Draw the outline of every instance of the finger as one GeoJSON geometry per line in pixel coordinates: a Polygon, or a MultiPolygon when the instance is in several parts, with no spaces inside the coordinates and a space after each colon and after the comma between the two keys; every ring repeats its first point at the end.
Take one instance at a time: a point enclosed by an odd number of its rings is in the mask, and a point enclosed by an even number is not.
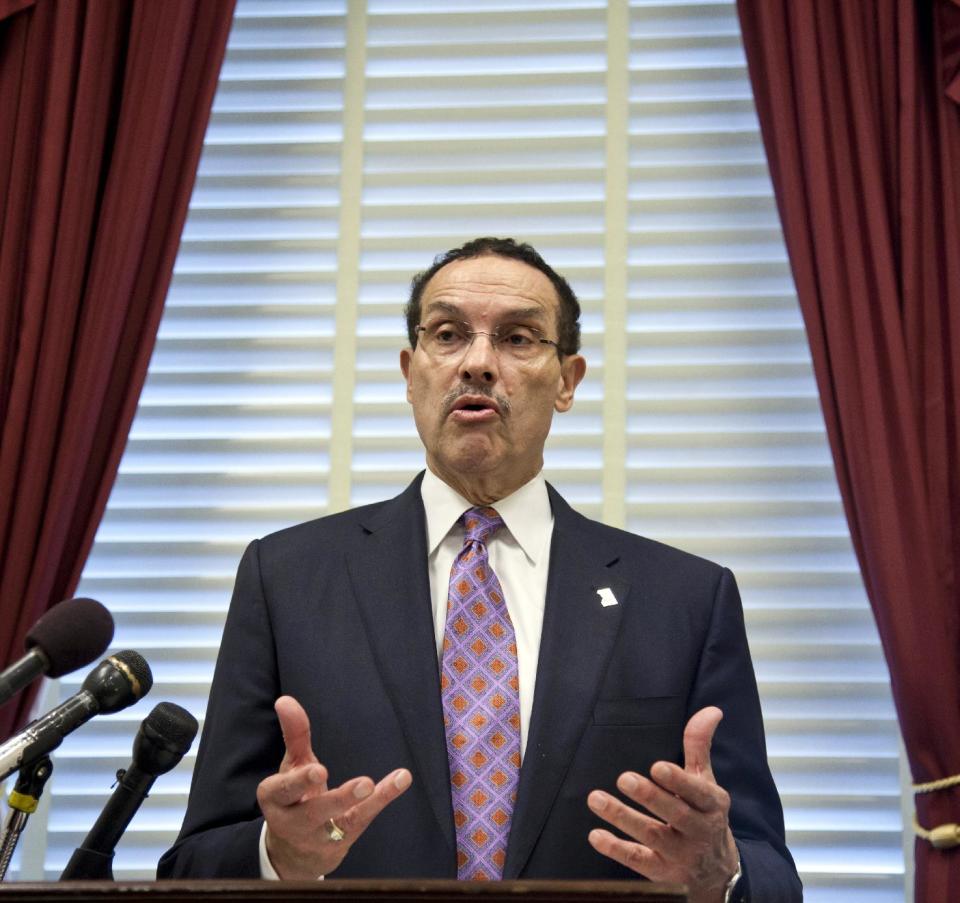
{"type": "Polygon", "coordinates": [[[397,769],[379,781],[368,796],[352,806],[340,816],[336,817],[337,825],[354,841],[381,811],[409,788],[412,782],[412,774],[406,769],[397,769]]]}
{"type": "Polygon", "coordinates": [[[329,790],[306,802],[313,822],[321,822],[332,818],[337,820],[338,825],[346,812],[359,801],[367,798],[373,791],[375,783],[368,777],[358,777],[346,781],[335,789],[329,790]]]}
{"type": "MultiPolygon", "coordinates": [[[[702,813],[710,813],[718,810],[725,811],[729,809],[729,794],[712,779],[695,775],[672,763],[658,762],[651,768],[651,775],[656,783],[668,793],[674,794],[691,808],[702,813]]],[[[670,822],[678,827],[678,822],[674,820],[670,822]]]]}
{"type": "Polygon", "coordinates": [[[588,840],[592,847],[600,853],[651,880],[660,880],[662,867],[660,858],[656,853],[640,844],[622,839],[603,829],[594,829],[589,832],[588,840]]]}
{"type": "Polygon", "coordinates": [[[275,701],[275,710],[279,720],[286,750],[285,756],[281,768],[296,766],[317,760],[312,748],[309,719],[305,711],[296,699],[290,696],[282,696],[275,701]]]}
{"type": "Polygon", "coordinates": [[[700,710],[691,717],[685,728],[683,738],[685,769],[691,773],[713,779],[710,751],[715,731],[723,717],[723,712],[717,707],[711,706],[700,710]]]}
{"type": "Polygon", "coordinates": [[[587,798],[589,808],[597,815],[619,830],[644,846],[655,851],[667,859],[677,855],[680,837],[668,825],[625,804],[611,795],[601,791],[593,791],[587,798]]]}
{"type": "Polygon", "coordinates": [[[653,781],[634,772],[625,772],[618,777],[617,788],[632,801],[642,806],[658,818],[671,825],[675,826],[684,821],[690,810],[690,806],[673,792],[668,792],[653,781]]]}
{"type": "Polygon", "coordinates": [[[262,810],[266,807],[284,808],[298,804],[311,795],[323,790],[327,779],[327,770],[317,762],[309,764],[289,769],[267,777],[258,785],[257,798],[262,810]]]}

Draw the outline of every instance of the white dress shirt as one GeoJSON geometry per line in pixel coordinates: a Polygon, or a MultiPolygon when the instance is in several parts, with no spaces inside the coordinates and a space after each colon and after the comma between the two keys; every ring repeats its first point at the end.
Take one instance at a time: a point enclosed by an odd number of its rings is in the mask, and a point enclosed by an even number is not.
{"type": "MultiPolygon", "coordinates": [[[[492,505],[505,523],[487,542],[490,563],[501,584],[517,642],[521,731],[521,757],[525,751],[533,699],[544,611],[553,525],[553,517],[544,477],[539,474],[510,495],[492,505]]],[[[428,469],[422,482],[421,494],[426,516],[428,569],[438,660],[439,664],[445,627],[450,573],[455,559],[463,545],[465,531],[458,522],[461,515],[473,505],[428,469]]],[[[268,857],[265,844],[266,828],[265,823],[260,836],[259,854],[262,877],[275,880],[279,878],[268,857]]]]}

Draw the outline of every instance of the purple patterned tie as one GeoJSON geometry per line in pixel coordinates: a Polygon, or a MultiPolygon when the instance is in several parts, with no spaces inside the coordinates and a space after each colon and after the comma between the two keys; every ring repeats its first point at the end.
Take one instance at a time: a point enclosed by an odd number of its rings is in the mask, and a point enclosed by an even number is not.
{"type": "Polygon", "coordinates": [[[466,880],[493,880],[502,876],[520,768],[519,684],[515,635],[498,578],[490,567],[486,542],[504,523],[494,508],[472,508],[461,517],[466,533],[464,544],[451,569],[447,618],[443,643],[441,685],[457,840],[458,878],[466,880]]]}

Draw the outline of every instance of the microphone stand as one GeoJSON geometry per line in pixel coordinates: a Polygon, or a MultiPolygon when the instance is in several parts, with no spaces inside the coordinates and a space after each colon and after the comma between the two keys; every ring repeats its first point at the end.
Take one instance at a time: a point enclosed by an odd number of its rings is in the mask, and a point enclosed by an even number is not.
{"type": "Polygon", "coordinates": [[[44,786],[52,773],[53,767],[49,756],[44,755],[28,763],[21,766],[16,784],[8,799],[10,811],[0,839],[0,882],[4,879],[17,844],[31,814],[36,811],[44,786]]]}
{"type": "Polygon", "coordinates": [[[117,781],[116,789],[81,846],[76,848],[61,875],[60,880],[114,880],[112,868],[114,851],[121,836],[146,797],[158,775],[146,773],[133,764],[127,769],[121,769],[116,773],[117,781]]]}

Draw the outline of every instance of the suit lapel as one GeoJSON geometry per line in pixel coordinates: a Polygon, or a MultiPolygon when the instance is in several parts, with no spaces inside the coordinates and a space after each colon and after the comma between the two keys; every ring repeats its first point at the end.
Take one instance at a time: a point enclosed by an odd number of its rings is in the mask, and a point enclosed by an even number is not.
{"type": "Polygon", "coordinates": [[[621,607],[630,587],[612,575],[608,567],[617,560],[608,548],[590,542],[590,535],[579,526],[585,522],[549,487],[555,523],[550,556],[550,567],[532,713],[504,869],[504,879],[517,878],[525,867],[584,731],[590,720],[595,701],[619,627],[621,607]],[[619,604],[603,606],[596,590],[609,587],[619,604]]]}
{"type": "Polygon", "coordinates": [[[421,475],[399,496],[382,506],[362,525],[368,532],[363,542],[348,556],[348,566],[355,594],[377,666],[398,717],[416,769],[415,779],[424,789],[450,850],[451,862],[455,862],[455,832],[453,824],[449,776],[427,562],[425,518],[420,493],[421,475]]]}

